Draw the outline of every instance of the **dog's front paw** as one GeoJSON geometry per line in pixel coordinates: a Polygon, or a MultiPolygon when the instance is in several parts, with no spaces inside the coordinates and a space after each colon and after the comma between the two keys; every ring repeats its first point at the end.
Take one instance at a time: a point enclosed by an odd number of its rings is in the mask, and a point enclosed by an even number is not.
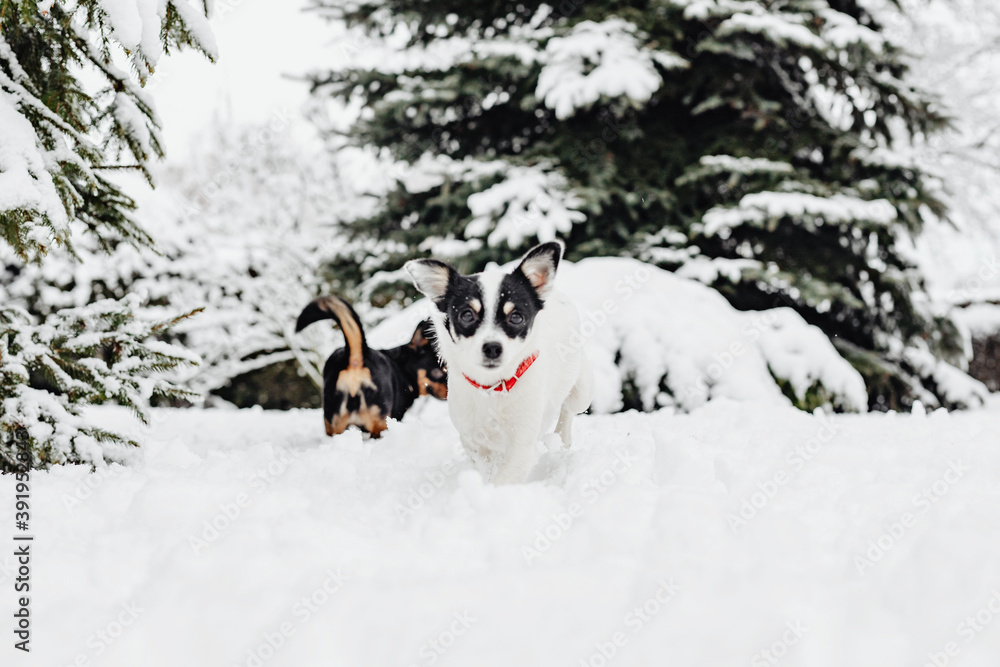
{"type": "Polygon", "coordinates": [[[542,442],[546,449],[550,453],[557,453],[566,447],[566,446],[559,434],[554,432],[547,435],[543,438],[542,442]]]}

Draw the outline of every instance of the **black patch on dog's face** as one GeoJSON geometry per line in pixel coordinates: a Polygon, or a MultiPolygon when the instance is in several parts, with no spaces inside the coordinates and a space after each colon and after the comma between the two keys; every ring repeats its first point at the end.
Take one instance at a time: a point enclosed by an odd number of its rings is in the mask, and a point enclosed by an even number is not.
{"type": "Polygon", "coordinates": [[[543,308],[543,303],[538,294],[522,271],[518,270],[503,277],[500,285],[495,314],[496,325],[510,338],[525,338],[530,330],[537,313],[543,308]]]}
{"type": "Polygon", "coordinates": [[[448,290],[438,307],[446,315],[445,323],[450,333],[460,337],[472,337],[484,320],[482,289],[477,279],[464,276],[455,276],[449,285],[448,290]]]}

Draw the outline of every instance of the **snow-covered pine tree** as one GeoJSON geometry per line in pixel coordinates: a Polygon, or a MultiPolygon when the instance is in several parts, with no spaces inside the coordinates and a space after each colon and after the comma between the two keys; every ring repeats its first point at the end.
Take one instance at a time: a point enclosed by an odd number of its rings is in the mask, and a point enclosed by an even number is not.
{"type": "Polygon", "coordinates": [[[894,155],[894,147],[944,124],[928,97],[909,85],[901,55],[860,0],[659,0],[636,2],[522,2],[379,0],[316,0],[318,11],[353,28],[344,44],[352,66],[313,75],[314,92],[362,110],[349,132],[355,143],[374,146],[403,166],[379,213],[352,225],[356,237],[380,240],[375,258],[346,253],[338,268],[364,281],[427,251],[451,258],[464,270],[479,269],[488,261],[513,259],[533,242],[565,239],[569,259],[604,254],[633,255],[716,287],[737,308],[747,310],[788,305],[825,331],[867,380],[872,408],[904,408],[917,398],[930,405],[962,406],[967,395],[950,387],[966,361],[967,347],[950,320],[931,311],[909,250],[925,216],[945,214],[931,178],[894,155]]]}
{"type": "Polygon", "coordinates": [[[186,0],[172,0],[162,3],[134,0],[114,4],[87,0],[66,5],[58,0],[5,2],[0,17],[0,129],[6,149],[2,169],[4,182],[0,195],[0,232],[21,258],[37,258],[55,243],[70,244],[71,221],[78,221],[109,246],[121,240],[144,244],[149,238],[131,219],[132,200],[106,176],[114,169],[137,169],[150,178],[146,165],[151,158],[163,156],[158,124],[151,98],[141,90],[163,52],[190,45],[214,59],[216,48],[204,13],[186,0]],[[120,68],[127,65],[135,75],[120,68]]]}
{"type": "MultiPolygon", "coordinates": [[[[0,239],[0,259],[9,264],[41,261],[53,246],[72,248],[73,234],[86,233],[107,249],[121,243],[146,244],[150,239],[131,217],[134,202],[108,176],[116,169],[135,169],[149,178],[148,161],[163,153],[152,101],[141,89],[163,52],[188,45],[214,58],[216,49],[206,20],[207,2],[199,7],[184,0],[107,2],[93,0],[65,3],[58,0],[20,0],[0,5],[0,239]]],[[[32,466],[74,461],[100,465],[106,459],[120,459],[113,447],[101,448],[100,442],[130,444],[130,440],[93,427],[80,416],[78,405],[118,401],[145,417],[144,402],[152,396],[181,396],[185,392],[154,375],[194,359],[186,351],[149,340],[175,320],[149,321],[133,298],[95,303],[83,309],[58,313],[40,322],[9,302],[0,307],[0,470],[11,470],[17,448],[27,449],[32,466]]]]}
{"type": "Polygon", "coordinates": [[[340,335],[331,327],[316,327],[295,335],[295,320],[304,305],[321,293],[347,294],[345,285],[326,275],[324,264],[344,242],[338,231],[339,220],[372,205],[355,197],[337,173],[350,167],[347,151],[336,156],[343,165],[330,164],[318,146],[294,140],[289,118],[277,115],[267,124],[245,126],[219,118],[197,138],[189,156],[157,171],[157,189],[144,195],[136,215],[154,238],[155,250],[121,243],[111,253],[103,252],[92,238],[81,238],[75,243],[76,261],[63,248],[50,251],[43,266],[0,267],[0,302],[13,302],[41,320],[65,308],[82,306],[105,298],[119,299],[130,293],[143,295],[145,309],[158,315],[204,307],[207,314],[178,322],[161,339],[178,343],[201,357],[201,364],[169,374],[182,386],[201,395],[216,394],[240,406],[261,405],[267,408],[318,406],[322,364],[340,335]],[[309,377],[300,375],[298,368],[307,369],[309,377]]]}

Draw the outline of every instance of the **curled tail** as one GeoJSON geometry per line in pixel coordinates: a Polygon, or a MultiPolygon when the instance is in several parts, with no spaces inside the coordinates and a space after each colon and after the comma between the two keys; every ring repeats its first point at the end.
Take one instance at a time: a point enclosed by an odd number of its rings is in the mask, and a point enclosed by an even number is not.
{"type": "Polygon", "coordinates": [[[359,368],[363,366],[364,352],[367,348],[366,338],[357,315],[351,306],[340,298],[331,296],[324,296],[316,299],[306,306],[298,317],[296,325],[296,333],[318,320],[334,319],[343,332],[349,354],[348,368],[359,368]]]}

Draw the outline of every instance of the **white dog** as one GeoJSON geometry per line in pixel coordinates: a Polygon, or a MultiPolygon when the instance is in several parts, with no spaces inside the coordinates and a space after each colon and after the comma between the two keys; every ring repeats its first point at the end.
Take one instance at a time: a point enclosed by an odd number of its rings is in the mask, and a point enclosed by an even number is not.
{"type": "Polygon", "coordinates": [[[590,405],[595,382],[583,350],[571,344],[572,334],[579,329],[579,311],[567,297],[554,289],[555,273],[562,254],[562,245],[548,242],[531,249],[512,273],[494,270],[463,277],[450,265],[434,260],[412,260],[405,265],[417,288],[438,306],[433,316],[436,344],[448,370],[448,401],[451,418],[471,459],[486,479],[498,484],[523,482],[538,459],[537,443],[555,428],[565,446],[571,445],[571,419],[590,405]]]}

